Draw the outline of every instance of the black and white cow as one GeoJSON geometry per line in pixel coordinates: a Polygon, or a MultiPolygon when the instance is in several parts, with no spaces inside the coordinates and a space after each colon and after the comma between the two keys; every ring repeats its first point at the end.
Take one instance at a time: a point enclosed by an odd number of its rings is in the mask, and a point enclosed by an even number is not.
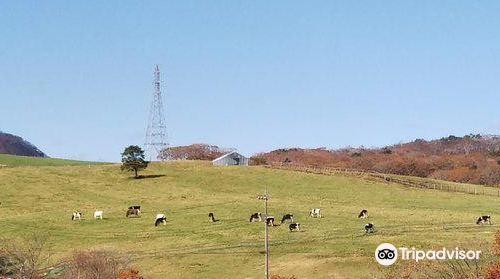
{"type": "Polygon", "coordinates": [[[249,221],[251,222],[262,221],[261,213],[259,212],[252,214],[250,217],[249,221]]]}
{"type": "Polygon", "coordinates": [[[291,223],[289,226],[289,228],[290,232],[295,231],[300,231],[300,223],[291,223]]]}
{"type": "Polygon", "coordinates": [[[129,208],[126,213],[126,217],[128,218],[129,217],[140,217],[139,214],[140,214],[140,210],[138,209],[129,208]]]}
{"type": "Polygon", "coordinates": [[[317,218],[322,218],[321,211],[321,209],[317,208],[313,208],[315,209],[311,209],[310,216],[310,217],[317,218]]]}
{"type": "Polygon", "coordinates": [[[161,224],[166,225],[166,216],[164,214],[160,213],[161,214],[157,214],[156,217],[155,226],[157,226],[161,224]]]}
{"type": "Polygon", "coordinates": [[[81,220],[81,218],[83,214],[83,213],[79,211],[76,211],[72,213],[72,220],[81,220]]]}
{"type": "Polygon", "coordinates": [[[209,221],[211,222],[215,222],[219,221],[215,219],[214,212],[213,214],[212,212],[208,214],[209,221]]]}
{"type": "Polygon", "coordinates": [[[373,233],[374,231],[374,225],[373,223],[369,223],[365,225],[365,233],[373,233]]]}
{"type": "Polygon", "coordinates": [[[266,224],[269,226],[274,226],[275,220],[274,216],[268,216],[266,219],[266,224]]]}
{"type": "Polygon", "coordinates": [[[491,217],[490,215],[487,215],[479,217],[477,221],[476,222],[477,225],[481,224],[482,225],[486,223],[490,224],[491,226],[491,217]]]}
{"type": "Polygon", "coordinates": [[[281,223],[288,222],[293,222],[293,214],[285,214],[282,219],[281,222],[281,223]]]}
{"type": "Polygon", "coordinates": [[[368,211],[365,209],[363,209],[358,216],[358,218],[363,218],[363,219],[368,217],[368,211]]]}
{"type": "Polygon", "coordinates": [[[128,209],[134,209],[138,211],[138,213],[141,213],[141,206],[139,205],[131,205],[133,206],[129,206],[128,209]]]}

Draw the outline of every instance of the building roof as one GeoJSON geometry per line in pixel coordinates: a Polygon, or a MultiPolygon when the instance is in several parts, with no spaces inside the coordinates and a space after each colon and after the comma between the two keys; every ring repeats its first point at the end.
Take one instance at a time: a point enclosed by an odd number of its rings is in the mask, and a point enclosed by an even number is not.
{"type": "Polygon", "coordinates": [[[232,152],[225,154],[213,160],[212,162],[220,160],[228,156],[236,153],[237,154],[246,158],[246,157],[242,155],[235,151],[232,151],[232,152]]]}

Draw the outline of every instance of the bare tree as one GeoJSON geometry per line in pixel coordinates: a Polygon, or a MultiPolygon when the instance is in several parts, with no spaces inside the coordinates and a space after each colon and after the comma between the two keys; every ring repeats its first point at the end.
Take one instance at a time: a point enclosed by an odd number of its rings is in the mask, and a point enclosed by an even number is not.
{"type": "Polygon", "coordinates": [[[32,238],[20,241],[21,240],[2,240],[3,245],[0,249],[0,274],[6,275],[12,278],[19,279],[36,279],[41,278],[39,271],[47,260],[48,256],[44,253],[45,243],[44,239],[39,237],[32,237],[32,238]]]}

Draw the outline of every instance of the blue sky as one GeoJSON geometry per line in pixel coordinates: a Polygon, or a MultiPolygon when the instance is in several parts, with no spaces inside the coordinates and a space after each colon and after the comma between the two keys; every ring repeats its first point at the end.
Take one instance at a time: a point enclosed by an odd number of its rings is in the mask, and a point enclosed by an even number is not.
{"type": "Polygon", "coordinates": [[[246,155],[282,147],[310,147],[381,146],[417,138],[432,139],[452,134],[485,133],[500,133],[500,16],[500,1],[234,1],[0,1],[0,130],[22,136],[53,157],[93,160],[118,161],[125,145],[144,143],[152,87],[151,83],[154,64],[160,64],[170,145],[181,145],[201,142],[236,148],[246,155]]]}

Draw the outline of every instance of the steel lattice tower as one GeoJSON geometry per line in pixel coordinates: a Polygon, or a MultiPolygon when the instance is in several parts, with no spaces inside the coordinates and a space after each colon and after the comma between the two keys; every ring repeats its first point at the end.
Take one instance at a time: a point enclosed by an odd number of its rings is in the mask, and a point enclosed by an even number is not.
{"type": "MultiPolygon", "coordinates": [[[[148,124],[145,141],[146,153],[148,160],[157,160],[162,150],[168,147],[167,138],[167,133],[165,120],[163,112],[163,105],[160,85],[161,85],[160,77],[160,73],[158,65],[155,65],[154,73],[153,88],[153,99],[151,104],[148,124]]],[[[167,159],[169,156],[163,156],[163,159],[167,159]]]]}

